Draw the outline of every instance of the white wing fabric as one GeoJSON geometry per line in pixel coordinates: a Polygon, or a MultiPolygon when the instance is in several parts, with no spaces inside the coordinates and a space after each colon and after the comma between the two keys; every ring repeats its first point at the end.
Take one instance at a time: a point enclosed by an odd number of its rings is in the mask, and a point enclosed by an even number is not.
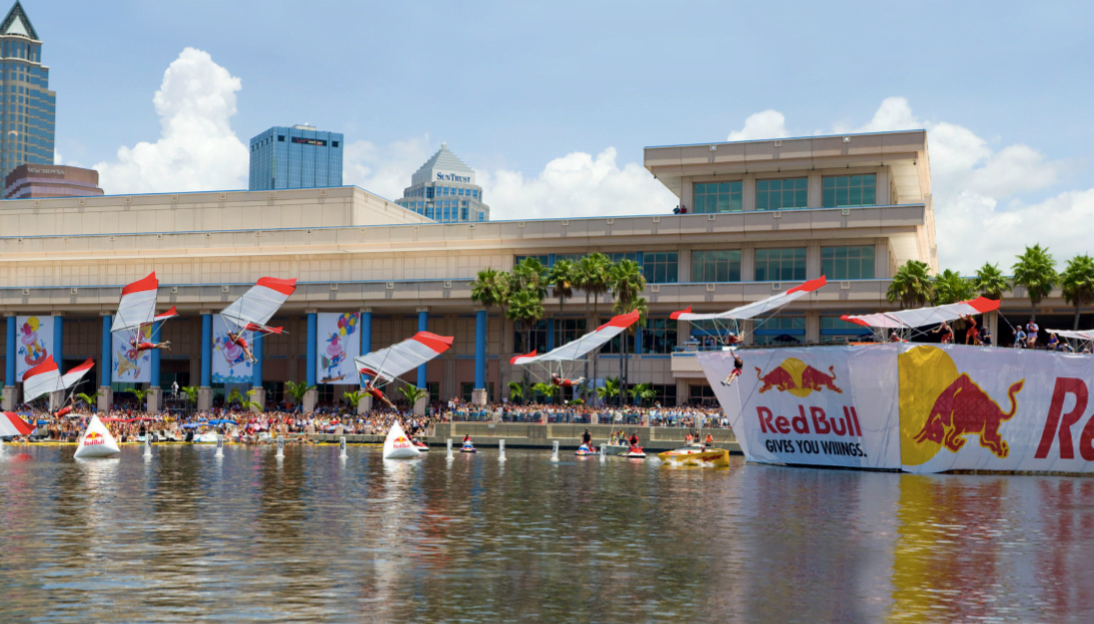
{"type": "Polygon", "coordinates": [[[510,359],[510,364],[525,365],[537,362],[552,361],[571,361],[580,359],[592,351],[601,347],[632,325],[638,320],[640,315],[638,310],[627,314],[615,316],[606,323],[595,330],[579,338],[542,355],[537,355],[533,353],[516,356],[510,359]]]}
{"type": "Polygon", "coordinates": [[[124,287],[118,309],[113,321],[111,332],[134,331],[142,326],[154,322],[157,298],[158,282],[154,271],[146,277],[124,287]]]}
{"type": "Polygon", "coordinates": [[[963,316],[971,316],[993,311],[999,308],[1001,302],[981,297],[977,299],[939,306],[862,315],[843,315],[840,319],[866,327],[890,329],[902,329],[915,328],[957,320],[963,316]]]}
{"type": "Polygon", "coordinates": [[[1094,342],[1094,330],[1081,330],[1077,331],[1067,330],[1060,330],[1046,329],[1048,333],[1056,335],[1066,339],[1070,339],[1090,341],[1094,342]]]}
{"type": "Polygon", "coordinates": [[[702,314],[692,313],[690,305],[686,310],[674,312],[669,317],[674,320],[693,321],[724,319],[732,319],[743,320],[753,318],[757,316],[782,307],[826,285],[826,278],[822,276],[817,279],[808,281],[800,285],[766,299],[720,313],[702,314]]]}
{"type": "Polygon", "coordinates": [[[91,358],[62,376],[56,363],[50,356],[46,361],[24,373],[23,382],[24,402],[29,402],[45,394],[70,388],[74,385],[94,366],[94,362],[91,358]]]}
{"type": "Polygon", "coordinates": [[[265,328],[270,319],[293,293],[296,287],[296,279],[282,279],[263,277],[252,288],[222,311],[221,315],[225,321],[235,325],[236,330],[259,331],[270,333],[275,329],[280,333],[278,328],[265,328]]]}
{"type": "Polygon", "coordinates": [[[433,359],[451,347],[454,337],[444,337],[425,331],[421,331],[410,338],[391,346],[353,359],[360,373],[374,378],[373,385],[381,381],[389,381],[433,359]]]}

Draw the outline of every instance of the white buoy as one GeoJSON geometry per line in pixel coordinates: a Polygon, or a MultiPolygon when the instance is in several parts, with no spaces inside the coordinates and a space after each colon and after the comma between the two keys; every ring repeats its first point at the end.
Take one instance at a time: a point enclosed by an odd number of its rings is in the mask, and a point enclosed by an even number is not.
{"type": "Polygon", "coordinates": [[[216,452],[215,456],[219,458],[223,456],[223,434],[217,434],[217,441],[216,452]]]}
{"type": "Polygon", "coordinates": [[[559,441],[553,441],[553,450],[551,458],[551,462],[559,462],[559,441]]]}
{"type": "Polygon", "coordinates": [[[605,462],[606,460],[606,453],[605,446],[603,443],[600,447],[599,452],[599,458],[601,462],[605,462]]]}
{"type": "Polygon", "coordinates": [[[276,457],[281,460],[284,456],[284,443],[285,445],[284,434],[277,436],[277,448],[276,457]]]}
{"type": "Polygon", "coordinates": [[[151,438],[151,434],[146,434],[144,444],[144,459],[151,459],[152,457],[151,438]]]}
{"type": "Polygon", "coordinates": [[[447,441],[447,459],[452,460],[454,459],[453,452],[452,438],[448,438],[447,441]]]}
{"type": "Polygon", "coordinates": [[[505,439],[501,439],[499,442],[499,461],[502,462],[506,461],[505,450],[505,439]]]}
{"type": "Polygon", "coordinates": [[[346,439],[343,435],[340,439],[340,459],[347,459],[347,452],[346,439]]]}

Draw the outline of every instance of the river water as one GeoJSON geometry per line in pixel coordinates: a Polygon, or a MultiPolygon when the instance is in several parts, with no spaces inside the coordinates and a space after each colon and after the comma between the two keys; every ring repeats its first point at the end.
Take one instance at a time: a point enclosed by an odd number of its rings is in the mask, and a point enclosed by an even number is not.
{"type": "Polygon", "coordinates": [[[563,452],[561,462],[551,463],[548,452],[510,449],[503,464],[493,450],[446,459],[443,449],[414,462],[383,462],[376,448],[350,447],[343,462],[336,447],[289,447],[280,461],[272,448],[228,447],[220,460],[209,447],[156,446],[153,459],[145,462],[140,448],[126,447],[120,460],[74,462],[72,447],[4,447],[0,464],[0,622],[425,622],[658,622],[1094,621],[1094,479],[1055,477],[909,475],[746,465],[739,457],[729,469],[687,469],[620,459],[577,459],[563,452]]]}

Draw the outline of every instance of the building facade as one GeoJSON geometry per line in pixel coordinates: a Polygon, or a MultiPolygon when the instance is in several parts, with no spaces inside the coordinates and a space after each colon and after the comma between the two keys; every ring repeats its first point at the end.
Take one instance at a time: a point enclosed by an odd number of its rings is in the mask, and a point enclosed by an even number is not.
{"type": "MultiPolygon", "coordinates": [[[[713,393],[687,343],[702,345],[716,328],[673,321],[670,313],[691,306],[695,312],[721,312],[825,274],[829,284],[769,317],[744,325],[751,344],[826,344],[861,340],[864,329],[840,321],[840,316],[895,308],[885,296],[896,268],[913,258],[938,269],[926,132],[902,132],[646,148],[644,164],[692,213],[441,224],[355,187],[282,191],[203,193],[12,200],[0,207],[0,307],[10,319],[0,344],[5,363],[5,406],[19,398],[15,364],[22,342],[16,319],[30,314],[54,318],[53,331],[66,369],[94,356],[98,384],[110,384],[109,327],[123,286],[155,271],[160,279],[160,310],[176,305],[182,317],[166,323],[159,338],[173,342],[172,351],[157,353],[154,386],[204,386],[206,400],[227,390],[212,379],[209,328],[212,317],[262,277],[299,278],[298,289],[270,324],[284,326],[289,334],[265,336],[252,386],[263,389],[267,402],[281,400],[285,381],[319,382],[315,364],[325,345],[316,330],[316,314],[358,313],[362,353],[394,344],[422,329],[456,338],[452,349],[405,379],[426,386],[434,398],[472,397],[477,389],[497,401],[509,381],[520,379],[523,370],[509,364],[511,355],[560,346],[611,317],[611,294],[586,304],[580,291],[562,304],[548,292],[545,318],[532,326],[528,345],[521,327],[470,301],[470,283],[481,269],[508,270],[523,257],[535,256],[548,265],[595,251],[640,262],[647,280],[648,320],[628,339],[630,382],[650,383],[662,404],[714,401],[713,393]]],[[[1041,327],[1071,327],[1073,310],[1056,291],[1038,307],[1041,327]]],[[[621,344],[608,344],[598,355],[597,378],[619,374],[621,344]]],[[[1002,315],[1022,321],[1030,303],[1020,286],[1003,299],[1002,315]]],[[[317,401],[334,401],[354,385],[318,385],[317,401]]],[[[998,342],[1008,341],[1007,330],[988,319],[998,342]]],[[[587,374],[580,363],[573,376],[587,374]]]]}
{"type": "Polygon", "coordinates": [[[343,157],[343,137],[341,133],[317,131],[315,127],[304,125],[296,125],[292,127],[274,127],[250,139],[250,152],[249,191],[336,187],[342,186],[343,157]]]}
{"type": "Polygon", "coordinates": [[[404,190],[404,196],[395,202],[410,210],[441,223],[484,222],[490,220],[490,209],[483,201],[483,189],[475,184],[475,172],[463,162],[442,143],[441,147],[412,177],[412,185],[404,190]]]}
{"type": "Polygon", "coordinates": [[[98,185],[99,177],[97,170],[61,165],[23,165],[16,167],[5,179],[4,199],[44,198],[49,197],[76,197],[105,195],[103,191],[98,185]]]}
{"type": "Polygon", "coordinates": [[[49,90],[49,68],[42,64],[42,43],[20,3],[16,1],[0,25],[0,85],[2,100],[0,107],[0,130],[3,139],[0,145],[0,174],[5,178],[15,168],[24,164],[37,164],[50,165],[54,163],[54,144],[56,93],[49,90]]]}

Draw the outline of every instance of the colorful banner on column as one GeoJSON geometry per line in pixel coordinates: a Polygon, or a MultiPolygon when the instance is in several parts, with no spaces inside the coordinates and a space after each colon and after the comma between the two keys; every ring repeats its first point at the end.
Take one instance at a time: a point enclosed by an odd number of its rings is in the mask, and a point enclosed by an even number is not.
{"type": "Polygon", "coordinates": [[[138,342],[151,340],[152,326],[140,327],[139,336],[136,331],[123,331],[112,334],[112,382],[119,383],[149,383],[151,378],[150,369],[151,369],[152,351],[146,350],[138,353],[131,341],[135,335],[138,342]]]}
{"type": "Polygon", "coordinates": [[[54,354],[53,344],[54,338],[54,320],[52,316],[45,315],[41,316],[16,316],[17,327],[16,374],[17,380],[21,381],[26,371],[40,364],[54,354]]]}
{"type": "Polygon", "coordinates": [[[342,384],[359,385],[359,377],[354,367],[354,358],[360,356],[360,317],[358,313],[318,313],[317,318],[317,342],[316,378],[320,384],[342,384]]]}
{"type": "Polygon", "coordinates": [[[728,385],[723,383],[733,368],[733,355],[719,352],[700,355],[700,361],[732,423],[746,457],[757,462],[895,469],[918,473],[973,470],[1066,473],[1094,472],[1094,415],[1090,414],[1091,385],[1094,381],[1094,357],[1083,355],[978,347],[901,344],[865,346],[741,351],[745,374],[728,385]]]}
{"type": "MultiPolygon", "coordinates": [[[[253,382],[253,366],[243,349],[228,338],[229,330],[220,314],[215,314],[213,318],[213,328],[212,383],[245,383],[249,384],[253,382]]],[[[253,332],[245,331],[243,336],[248,345],[253,345],[253,332]]]]}

